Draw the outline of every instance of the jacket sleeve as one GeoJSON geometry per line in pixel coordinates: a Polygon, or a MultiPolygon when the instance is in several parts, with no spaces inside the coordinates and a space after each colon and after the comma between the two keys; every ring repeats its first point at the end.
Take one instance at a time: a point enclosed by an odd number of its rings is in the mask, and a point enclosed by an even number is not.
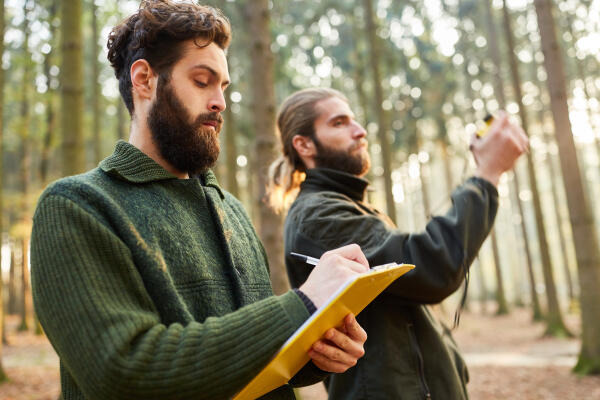
{"type": "Polygon", "coordinates": [[[39,319],[63,364],[88,399],[155,399],[180,398],[213,399],[229,398],[237,392],[264,366],[283,343],[309,316],[300,298],[291,291],[281,296],[272,296],[220,317],[211,317],[202,322],[163,324],[132,260],[131,252],[113,231],[74,202],[61,196],[45,196],[38,206],[34,220],[31,249],[33,294],[39,319]]]}
{"type": "MultiPolygon", "coordinates": [[[[371,266],[392,262],[416,264],[416,268],[397,280],[385,292],[389,294],[394,294],[408,301],[423,303],[437,303],[453,293],[460,285],[464,277],[465,269],[469,267],[491,229],[498,207],[498,195],[495,187],[484,179],[471,178],[452,193],[452,206],[445,215],[433,217],[427,224],[424,232],[410,234],[397,229],[387,222],[385,216],[365,212],[350,202],[337,199],[322,200],[312,209],[304,209],[296,222],[297,232],[285,231],[291,239],[286,254],[295,251],[318,257],[326,250],[351,243],[359,243],[371,266]]],[[[312,268],[288,257],[286,261],[293,286],[302,284],[312,268]]]]}

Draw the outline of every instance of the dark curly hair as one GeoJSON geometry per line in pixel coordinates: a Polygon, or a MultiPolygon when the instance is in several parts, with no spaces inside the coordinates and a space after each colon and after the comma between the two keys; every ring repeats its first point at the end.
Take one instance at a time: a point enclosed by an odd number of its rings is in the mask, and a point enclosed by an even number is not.
{"type": "Polygon", "coordinates": [[[137,59],[145,59],[157,73],[165,79],[170,74],[171,68],[180,58],[182,54],[182,45],[185,40],[194,39],[199,47],[207,46],[213,42],[225,51],[228,47],[231,37],[230,23],[220,10],[207,6],[198,5],[190,2],[177,2],[169,0],[143,0],[137,12],[113,28],[108,38],[108,59],[115,71],[116,76],[119,82],[119,90],[131,116],[134,110],[130,70],[131,66],[137,59]]]}

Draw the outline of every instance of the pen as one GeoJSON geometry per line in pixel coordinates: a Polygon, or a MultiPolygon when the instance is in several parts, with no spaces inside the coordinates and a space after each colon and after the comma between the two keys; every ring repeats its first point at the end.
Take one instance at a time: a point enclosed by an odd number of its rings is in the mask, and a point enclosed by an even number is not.
{"type": "Polygon", "coordinates": [[[290,255],[308,264],[315,265],[316,267],[317,263],[318,265],[319,259],[312,257],[293,252],[290,252],[290,255]]]}

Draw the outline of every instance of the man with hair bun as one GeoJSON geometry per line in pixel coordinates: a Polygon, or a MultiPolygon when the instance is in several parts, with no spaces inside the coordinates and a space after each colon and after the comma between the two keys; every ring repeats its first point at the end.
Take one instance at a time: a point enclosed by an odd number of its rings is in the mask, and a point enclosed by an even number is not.
{"type": "MultiPolygon", "coordinates": [[[[273,296],[265,252],[240,202],[220,187],[211,169],[220,153],[218,140],[229,77],[225,52],[230,40],[230,24],[220,11],[188,1],[150,0],[141,2],[139,10],[113,29],[108,39],[108,56],[119,82],[120,92],[131,116],[130,142],[119,141],[111,155],[89,172],[59,180],[48,187],[39,199],[34,218],[31,251],[32,284],[37,316],[60,358],[62,400],[96,399],[224,399],[231,398],[256,375],[297,328],[349,278],[369,269],[361,249],[353,244],[325,253],[304,286],[279,296],[273,296]]],[[[264,399],[294,399],[292,387],[315,383],[331,372],[344,372],[364,354],[365,332],[350,314],[339,329],[332,329],[308,351],[311,361],[289,383],[265,395],[264,399]]]]}
{"type": "Polygon", "coordinates": [[[510,123],[506,114],[500,111],[485,137],[472,140],[471,148],[478,165],[475,174],[453,192],[451,209],[444,215],[432,217],[424,232],[413,233],[402,230],[402,220],[397,226],[386,216],[371,206],[364,197],[369,182],[361,178],[369,171],[370,163],[366,131],[355,119],[345,96],[335,89],[311,88],[296,92],[286,99],[279,110],[277,121],[282,147],[282,156],[271,165],[268,191],[270,204],[277,210],[289,209],[284,230],[286,263],[292,286],[303,285],[312,267],[289,256],[292,251],[318,258],[325,250],[349,243],[358,243],[372,266],[394,261],[415,264],[416,268],[395,282],[362,311],[357,319],[370,335],[365,347],[366,353],[355,366],[344,373],[332,375],[327,382],[329,399],[379,399],[383,400],[466,399],[467,369],[448,330],[433,317],[426,305],[440,302],[458,289],[468,268],[491,229],[498,206],[497,184],[501,174],[511,168],[528,145],[526,137],[520,128],[510,123]]]}

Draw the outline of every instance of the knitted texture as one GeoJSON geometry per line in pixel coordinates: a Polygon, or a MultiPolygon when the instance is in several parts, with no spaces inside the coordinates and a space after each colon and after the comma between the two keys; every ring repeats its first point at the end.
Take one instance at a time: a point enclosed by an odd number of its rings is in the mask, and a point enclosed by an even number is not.
{"type": "MultiPolygon", "coordinates": [[[[36,311],[43,327],[60,358],[63,399],[214,399],[229,398],[238,391],[263,367],[282,344],[309,316],[299,297],[292,292],[273,297],[264,250],[246,214],[237,200],[221,189],[210,170],[197,179],[177,179],[132,145],[120,141],[113,154],[88,173],[59,180],[46,189],[40,198],[34,218],[31,253],[32,283],[36,311]]],[[[291,388],[287,385],[264,398],[294,398],[291,388]]]]}

